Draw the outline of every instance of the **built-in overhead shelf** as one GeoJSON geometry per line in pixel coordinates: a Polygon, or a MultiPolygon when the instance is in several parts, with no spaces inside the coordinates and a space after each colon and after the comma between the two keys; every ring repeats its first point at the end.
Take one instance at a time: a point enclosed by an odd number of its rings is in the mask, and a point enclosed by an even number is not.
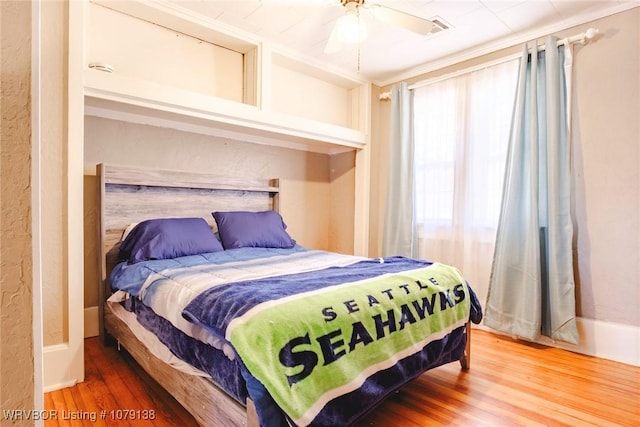
{"type": "Polygon", "coordinates": [[[233,34],[203,19],[162,3],[144,2],[90,2],[85,9],[85,51],[86,67],[83,75],[85,91],[85,114],[89,115],[210,135],[223,138],[331,154],[361,148],[368,143],[370,92],[369,85],[362,81],[327,71],[272,49],[268,45],[233,34]]]}

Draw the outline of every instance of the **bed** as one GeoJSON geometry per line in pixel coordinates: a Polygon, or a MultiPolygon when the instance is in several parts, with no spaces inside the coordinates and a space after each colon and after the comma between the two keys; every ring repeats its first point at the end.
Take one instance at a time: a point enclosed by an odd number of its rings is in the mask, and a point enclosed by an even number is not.
{"type": "Polygon", "coordinates": [[[204,426],[352,425],[401,387],[429,369],[458,360],[465,371],[470,366],[470,320],[478,324],[483,313],[474,292],[454,267],[401,257],[365,258],[303,248],[288,234],[279,210],[278,180],[238,179],[179,171],[157,170],[98,164],[100,183],[101,289],[101,332],[127,350],[137,362],[204,426]],[[159,240],[158,228],[171,243],[159,240]],[[173,243],[190,240],[186,248],[173,243]]]}

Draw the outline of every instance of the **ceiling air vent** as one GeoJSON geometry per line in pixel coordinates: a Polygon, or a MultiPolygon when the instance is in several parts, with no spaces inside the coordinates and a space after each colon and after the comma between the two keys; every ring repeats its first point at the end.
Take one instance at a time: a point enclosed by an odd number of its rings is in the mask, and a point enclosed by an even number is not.
{"type": "Polygon", "coordinates": [[[430,34],[436,34],[445,30],[451,29],[451,25],[447,23],[441,17],[437,16],[434,17],[429,19],[434,25],[433,29],[431,30],[430,34]]]}

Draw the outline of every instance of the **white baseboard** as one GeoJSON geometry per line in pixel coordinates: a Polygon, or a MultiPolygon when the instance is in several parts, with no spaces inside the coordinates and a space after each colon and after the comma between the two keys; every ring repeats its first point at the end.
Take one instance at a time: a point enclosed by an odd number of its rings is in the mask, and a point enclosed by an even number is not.
{"type": "Polygon", "coordinates": [[[99,335],[99,311],[98,306],[94,306],[90,307],[85,307],[84,312],[84,338],[94,337],[99,335]]]}
{"type": "Polygon", "coordinates": [[[69,353],[70,349],[68,344],[57,344],[55,345],[45,346],[43,350],[44,380],[43,392],[48,392],[57,390],[75,385],[79,380],[75,378],[69,379],[69,373],[59,368],[69,365],[69,353]]]}
{"type": "MultiPolygon", "coordinates": [[[[70,352],[72,351],[67,343],[44,346],[43,352],[44,382],[43,391],[48,392],[72,386],[78,382],[82,378],[69,378],[69,373],[59,367],[69,366],[70,352]]],[[[99,311],[97,306],[92,307],[86,307],[84,310],[84,338],[99,336],[99,311]]]]}
{"type": "MultiPolygon", "coordinates": [[[[575,345],[553,340],[547,337],[541,337],[537,342],[541,344],[564,349],[578,353],[636,366],[640,366],[640,327],[577,317],[577,325],[580,341],[579,345],[575,345]]],[[[480,324],[477,328],[493,332],[502,333],[480,324]]]]}

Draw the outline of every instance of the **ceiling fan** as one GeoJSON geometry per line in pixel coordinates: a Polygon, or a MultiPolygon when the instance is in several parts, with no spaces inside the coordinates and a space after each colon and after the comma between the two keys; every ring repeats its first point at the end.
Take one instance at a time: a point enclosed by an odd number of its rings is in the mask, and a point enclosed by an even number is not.
{"type": "Polygon", "coordinates": [[[421,35],[426,35],[440,29],[438,25],[431,20],[423,18],[385,6],[374,1],[356,0],[339,0],[342,5],[345,9],[345,14],[336,21],[324,50],[325,53],[334,53],[340,50],[343,44],[351,44],[361,42],[367,38],[367,30],[363,15],[368,14],[377,19],[408,30],[421,35]]]}

